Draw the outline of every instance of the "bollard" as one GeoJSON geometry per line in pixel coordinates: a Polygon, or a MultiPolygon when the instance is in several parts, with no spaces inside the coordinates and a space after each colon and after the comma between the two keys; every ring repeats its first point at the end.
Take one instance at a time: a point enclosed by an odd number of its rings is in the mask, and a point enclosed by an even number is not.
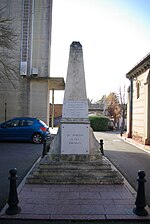
{"type": "Polygon", "coordinates": [[[50,150],[50,144],[51,143],[47,144],[46,148],[47,154],[50,150]]]}
{"type": "Polygon", "coordinates": [[[21,210],[21,209],[18,205],[19,202],[17,192],[16,181],[18,178],[17,174],[16,176],[17,172],[17,169],[15,168],[13,169],[12,169],[8,172],[10,173],[10,177],[8,178],[10,181],[10,187],[9,194],[8,203],[9,207],[6,209],[5,213],[9,215],[13,215],[18,214],[21,210]]]}
{"type": "Polygon", "coordinates": [[[124,128],[125,127],[121,126],[120,134],[121,138],[124,132],[124,128]]]}
{"type": "Polygon", "coordinates": [[[136,208],[133,209],[133,211],[136,215],[141,216],[147,216],[148,214],[147,210],[145,210],[146,203],[145,192],[145,186],[144,186],[146,181],[145,178],[145,172],[141,170],[139,170],[138,175],[137,182],[138,180],[138,188],[136,200],[135,202],[136,208]]]}
{"type": "Polygon", "coordinates": [[[47,149],[46,145],[47,143],[45,138],[43,141],[43,146],[42,159],[46,154],[47,156],[47,149]]]}
{"type": "Polygon", "coordinates": [[[103,144],[103,139],[101,139],[100,142],[100,150],[102,155],[104,155],[103,145],[104,143],[103,144]]]}

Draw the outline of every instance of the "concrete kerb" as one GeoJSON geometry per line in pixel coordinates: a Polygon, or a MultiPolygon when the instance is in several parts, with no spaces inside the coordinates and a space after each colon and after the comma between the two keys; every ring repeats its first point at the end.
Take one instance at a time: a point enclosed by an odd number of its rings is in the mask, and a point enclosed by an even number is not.
{"type": "MultiPolygon", "coordinates": [[[[42,157],[41,155],[35,162],[28,172],[27,173],[17,188],[18,195],[20,193],[25,184],[27,178],[36,165],[39,163],[42,157]]],[[[57,130],[59,130],[55,128],[53,133],[51,133],[55,136],[57,134],[57,130]]]]}
{"type": "Polygon", "coordinates": [[[17,192],[20,193],[25,184],[26,180],[26,179],[32,170],[33,170],[37,163],[39,163],[39,162],[41,158],[41,155],[36,161],[29,171],[28,171],[26,175],[23,179],[19,185],[17,189],[17,192]]]}
{"type": "Polygon", "coordinates": [[[122,139],[126,142],[132,145],[137,147],[147,153],[150,154],[150,146],[141,144],[136,142],[136,140],[134,140],[131,138],[126,138],[128,137],[118,135],[118,137],[122,139]]]}
{"type": "Polygon", "coordinates": [[[117,168],[113,165],[111,161],[107,158],[107,159],[110,163],[112,167],[112,169],[117,170],[119,174],[123,177],[124,181],[124,183],[127,187],[133,196],[136,198],[136,196],[137,192],[135,190],[129,183],[127,180],[117,168]]]}

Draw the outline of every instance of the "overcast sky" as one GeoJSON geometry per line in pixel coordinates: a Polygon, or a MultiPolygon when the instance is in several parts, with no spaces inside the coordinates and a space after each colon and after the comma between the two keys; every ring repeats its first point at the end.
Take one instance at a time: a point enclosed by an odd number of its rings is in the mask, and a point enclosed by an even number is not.
{"type": "MultiPolygon", "coordinates": [[[[125,76],[128,71],[144,57],[150,52],[150,0],[53,0],[52,36],[51,61],[51,77],[62,77],[66,80],[70,44],[74,41],[78,41],[82,44],[83,50],[85,74],[86,83],[87,97],[95,101],[101,98],[104,94],[108,94],[111,92],[118,92],[120,86],[125,84],[128,85],[129,83],[125,76]]],[[[63,103],[63,91],[55,91],[55,103],[63,103]]]]}

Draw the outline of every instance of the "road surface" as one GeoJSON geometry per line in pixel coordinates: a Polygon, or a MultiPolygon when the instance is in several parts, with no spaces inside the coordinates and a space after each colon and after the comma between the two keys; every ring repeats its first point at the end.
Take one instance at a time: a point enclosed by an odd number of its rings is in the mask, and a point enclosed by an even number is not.
{"type": "Polygon", "coordinates": [[[94,132],[95,135],[98,141],[101,139],[105,140],[104,141],[104,154],[123,175],[134,189],[137,191],[137,188],[138,184],[136,179],[137,179],[139,169],[140,170],[144,170],[146,174],[145,178],[147,181],[145,185],[145,189],[147,201],[147,202],[150,207],[150,154],[145,152],[137,147],[130,144],[124,141],[119,135],[119,133],[115,132],[94,132]]]}

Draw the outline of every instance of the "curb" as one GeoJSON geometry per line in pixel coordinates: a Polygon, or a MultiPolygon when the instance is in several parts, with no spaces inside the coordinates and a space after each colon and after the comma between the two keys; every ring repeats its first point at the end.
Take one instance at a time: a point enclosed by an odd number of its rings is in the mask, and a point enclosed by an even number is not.
{"type": "Polygon", "coordinates": [[[136,147],[137,147],[147,153],[150,154],[150,146],[143,145],[139,143],[138,143],[134,140],[131,138],[123,137],[122,135],[122,137],[119,135],[117,136],[126,142],[136,147]],[[149,147],[149,149],[145,149],[148,147],[149,147]]]}

